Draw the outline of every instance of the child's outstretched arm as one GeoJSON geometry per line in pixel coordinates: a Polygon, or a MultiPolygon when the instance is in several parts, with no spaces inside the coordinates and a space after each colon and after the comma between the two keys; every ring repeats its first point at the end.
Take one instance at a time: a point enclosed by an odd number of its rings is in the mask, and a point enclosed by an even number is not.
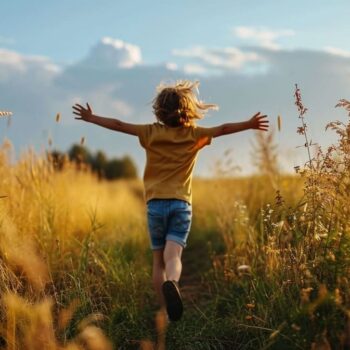
{"type": "Polygon", "coordinates": [[[252,117],[246,121],[235,123],[226,123],[213,128],[213,137],[216,137],[234,133],[250,129],[253,129],[267,131],[268,129],[269,122],[267,119],[267,115],[260,115],[260,111],[252,117]]]}
{"type": "Polygon", "coordinates": [[[74,109],[73,113],[81,117],[75,117],[75,119],[93,123],[106,128],[117,131],[133,135],[138,135],[137,130],[138,124],[132,124],[123,122],[117,119],[101,117],[93,114],[92,109],[87,102],[87,108],[85,108],[79,104],[75,104],[72,108],[74,109]]]}

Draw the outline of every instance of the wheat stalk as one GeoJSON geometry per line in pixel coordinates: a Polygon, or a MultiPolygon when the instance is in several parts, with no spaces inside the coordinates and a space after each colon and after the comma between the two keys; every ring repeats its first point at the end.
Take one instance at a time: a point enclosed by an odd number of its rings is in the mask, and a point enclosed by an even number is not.
{"type": "Polygon", "coordinates": [[[4,117],[8,116],[12,116],[14,114],[12,112],[8,111],[0,111],[0,116],[6,116],[4,117]]]}

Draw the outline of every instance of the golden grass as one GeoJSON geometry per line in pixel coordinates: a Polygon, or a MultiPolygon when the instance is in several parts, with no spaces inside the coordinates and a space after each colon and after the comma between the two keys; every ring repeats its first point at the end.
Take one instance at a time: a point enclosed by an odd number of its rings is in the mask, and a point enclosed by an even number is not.
{"type": "MultiPolygon", "coordinates": [[[[83,320],[73,341],[62,340],[62,335],[69,326],[74,314],[84,300],[77,300],[75,288],[65,289],[67,285],[72,285],[71,274],[76,270],[87,277],[80,293],[98,297],[104,293],[112,294],[114,286],[107,286],[112,278],[122,278],[111,274],[110,263],[119,264],[99,250],[98,244],[122,247],[127,241],[139,250],[138,254],[148,250],[148,243],[142,180],[99,181],[88,169],[78,170],[74,164],[66,161],[62,171],[54,171],[53,165],[49,159],[30,150],[23,154],[15,165],[10,162],[12,147],[7,140],[0,151],[0,168],[3,192],[0,204],[0,275],[1,283],[0,292],[3,296],[2,310],[6,310],[1,321],[0,333],[7,341],[9,349],[16,349],[21,346],[36,349],[44,344],[49,349],[100,349],[99,345],[92,340],[97,338],[106,349],[110,346],[100,329],[88,321],[97,313],[95,312],[83,320]],[[64,290],[68,295],[59,296],[64,290]]],[[[209,231],[226,232],[223,236],[228,249],[239,239],[244,239],[246,220],[254,221],[262,202],[275,199],[271,187],[261,189],[264,179],[259,177],[236,179],[194,179],[194,216],[197,229],[209,231]],[[234,215],[237,222],[231,220],[234,215]]],[[[158,347],[165,348],[165,338],[166,325],[162,314],[158,314],[156,321],[158,332],[158,347]]],[[[281,188],[291,199],[297,196],[296,188],[291,189],[290,184],[299,180],[286,177],[280,180],[281,188]]],[[[144,348],[154,346],[153,342],[144,340],[140,345],[144,348]]],[[[119,285],[126,297],[130,286],[119,285]]],[[[125,267],[119,266],[123,273],[129,274],[125,267]]]]}
{"type": "Polygon", "coordinates": [[[149,243],[145,234],[145,216],[142,198],[142,185],[140,181],[124,181],[108,182],[98,181],[94,175],[88,171],[78,171],[73,163],[66,162],[63,171],[56,172],[49,160],[30,151],[22,155],[16,164],[11,164],[11,144],[7,141],[0,151],[0,168],[2,188],[0,207],[0,292],[2,296],[1,315],[0,335],[7,341],[8,349],[112,349],[98,327],[87,323],[82,327],[74,342],[66,342],[64,347],[57,339],[53,328],[55,324],[53,317],[57,317],[58,329],[65,329],[77,306],[74,298],[66,309],[60,305],[63,300],[57,293],[71,278],[66,272],[73,272],[82,266],[90,263],[84,261],[86,248],[100,273],[108,272],[108,259],[93,249],[95,243],[103,239],[104,244],[123,245],[126,241],[145,246],[149,243]]]}
{"type": "MultiPolygon", "coordinates": [[[[211,314],[222,316],[237,332],[244,327],[246,334],[263,347],[297,344],[300,348],[306,344],[315,349],[350,344],[350,302],[349,261],[350,233],[349,219],[350,125],[334,121],[327,126],[338,133],[339,141],[324,152],[319,149],[313,158],[308,140],[305,118],[306,108],[302,105],[300,90],[296,89],[296,96],[302,130],[309,159],[305,166],[298,167],[296,176],[280,174],[272,134],[257,137],[255,152],[259,176],[205,179],[195,178],[193,184],[193,230],[199,238],[202,233],[210,233],[212,240],[220,241],[223,248],[222,254],[212,254],[211,296],[214,300],[207,314],[200,313],[212,322],[214,333],[220,330],[211,314]],[[220,314],[220,302],[235,315],[220,314]],[[248,333],[252,330],[263,330],[268,333],[248,333]]],[[[134,325],[137,313],[150,303],[147,294],[150,288],[149,246],[141,180],[100,181],[88,169],[65,160],[62,171],[55,171],[51,160],[28,149],[15,164],[11,163],[12,144],[6,141],[0,150],[0,169],[2,188],[0,195],[0,337],[6,341],[6,349],[107,350],[119,344],[108,340],[100,325],[111,321],[108,317],[112,309],[117,315],[116,319],[134,325]]],[[[133,340],[143,349],[165,349],[165,334],[169,330],[163,313],[156,313],[157,344],[146,336],[133,340]]],[[[350,102],[341,99],[339,106],[350,111],[350,102]]]]}

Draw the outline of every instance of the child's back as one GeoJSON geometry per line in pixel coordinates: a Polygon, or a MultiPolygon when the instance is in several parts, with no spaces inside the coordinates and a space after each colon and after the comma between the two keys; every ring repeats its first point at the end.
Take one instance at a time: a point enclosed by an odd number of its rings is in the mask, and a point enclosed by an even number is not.
{"type": "Polygon", "coordinates": [[[139,138],[141,145],[145,148],[147,156],[146,165],[144,175],[145,198],[146,202],[153,198],[174,198],[184,200],[190,203],[192,202],[192,175],[198,152],[203,147],[211,143],[212,136],[210,128],[196,127],[192,125],[187,126],[171,127],[158,123],[139,125],[139,138]]]}

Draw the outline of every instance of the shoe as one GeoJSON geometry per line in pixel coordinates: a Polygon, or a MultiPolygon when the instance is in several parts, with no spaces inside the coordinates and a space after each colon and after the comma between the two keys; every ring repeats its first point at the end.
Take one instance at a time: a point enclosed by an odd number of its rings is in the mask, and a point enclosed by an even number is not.
{"type": "Polygon", "coordinates": [[[178,284],[176,281],[172,281],[168,280],[163,283],[162,288],[163,293],[166,305],[167,312],[169,317],[170,321],[177,321],[181,318],[183,311],[183,305],[179,289],[178,284]]]}

